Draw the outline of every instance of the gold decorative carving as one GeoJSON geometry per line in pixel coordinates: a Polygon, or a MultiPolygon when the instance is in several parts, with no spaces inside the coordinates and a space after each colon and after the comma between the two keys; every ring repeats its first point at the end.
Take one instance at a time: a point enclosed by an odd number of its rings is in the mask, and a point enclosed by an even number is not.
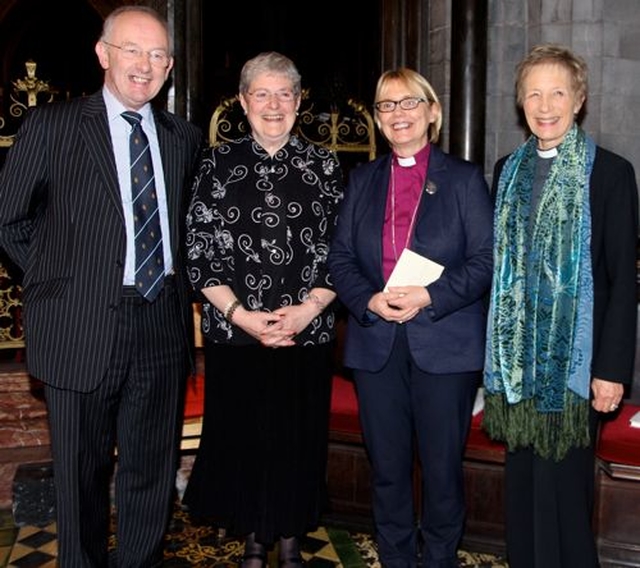
{"type": "Polygon", "coordinates": [[[0,349],[5,348],[20,348],[24,347],[24,334],[21,323],[21,312],[22,308],[21,297],[21,287],[13,282],[5,266],[0,262],[0,349]]]}
{"type": "MultiPolygon", "coordinates": [[[[36,73],[37,63],[29,59],[25,64],[27,75],[22,78],[12,82],[13,88],[10,95],[11,103],[9,107],[9,115],[16,119],[21,119],[29,107],[37,106],[39,99],[39,95],[44,94],[41,101],[46,103],[51,102],[57,92],[51,89],[48,82],[37,78],[36,73]],[[26,103],[20,99],[26,94],[26,103]]],[[[0,135],[0,147],[10,147],[13,143],[16,133],[8,135],[0,135]]],[[[0,115],[0,132],[5,126],[5,119],[0,115]]]]}
{"type": "MultiPolygon", "coordinates": [[[[352,99],[348,99],[346,104],[340,105],[333,103],[326,104],[327,108],[323,108],[322,103],[312,100],[308,88],[302,92],[302,101],[294,133],[309,142],[321,145],[336,153],[364,153],[369,161],[376,157],[375,126],[371,115],[365,105],[352,99]]],[[[209,140],[212,146],[231,141],[247,134],[250,129],[236,95],[222,100],[215,110],[210,121],[209,140]]]]}
{"type": "Polygon", "coordinates": [[[247,134],[248,130],[248,125],[243,116],[241,107],[237,95],[232,97],[224,98],[216,108],[210,121],[209,136],[210,146],[216,146],[234,140],[247,134]]]}
{"type": "MultiPolygon", "coordinates": [[[[7,268],[0,258],[0,349],[24,347],[24,332],[22,326],[22,317],[21,287],[11,276],[7,268]]],[[[9,97],[11,103],[8,110],[10,116],[18,121],[23,118],[28,108],[36,106],[40,102],[48,103],[52,101],[56,92],[51,89],[48,82],[37,78],[36,73],[37,65],[34,61],[30,60],[25,63],[26,71],[26,76],[11,83],[13,87],[9,97]]],[[[14,143],[15,133],[7,135],[0,135],[0,147],[8,148],[14,143]]],[[[0,131],[6,127],[6,119],[0,115],[0,131]]]]}
{"type": "Polygon", "coordinates": [[[20,115],[13,114],[13,116],[20,116],[24,111],[28,107],[32,107],[37,105],[37,96],[41,93],[46,93],[50,96],[46,102],[52,102],[54,93],[50,88],[48,82],[36,78],[35,74],[37,65],[34,61],[30,60],[25,63],[27,72],[27,76],[22,79],[19,79],[13,82],[14,90],[15,93],[24,92],[27,94],[27,107],[23,104],[18,100],[12,96],[14,102],[14,106],[21,108],[20,115]]]}
{"type": "Polygon", "coordinates": [[[316,112],[315,104],[311,104],[299,113],[297,133],[307,141],[321,145],[336,153],[346,152],[367,153],[369,161],[376,157],[375,130],[372,117],[364,105],[352,99],[348,99],[346,108],[340,109],[332,105],[329,112],[324,111],[316,112]]]}

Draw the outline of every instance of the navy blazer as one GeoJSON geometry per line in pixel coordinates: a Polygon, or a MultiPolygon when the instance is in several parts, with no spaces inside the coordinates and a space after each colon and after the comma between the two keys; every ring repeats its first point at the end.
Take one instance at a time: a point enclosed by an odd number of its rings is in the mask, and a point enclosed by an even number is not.
{"type": "MultiPolygon", "coordinates": [[[[492,272],[492,205],[487,185],[479,166],[447,154],[432,144],[427,178],[436,188],[435,194],[424,193],[418,210],[413,238],[408,248],[445,266],[441,278],[427,286],[433,304],[405,324],[412,357],[421,370],[432,373],[453,373],[479,371],[483,368],[486,330],[486,295],[490,287],[492,272]]],[[[349,311],[343,362],[348,367],[374,372],[380,370],[389,358],[398,325],[379,318],[366,309],[371,296],[383,289],[385,284],[382,267],[382,232],[390,176],[391,156],[387,155],[353,170],[346,190],[329,256],[329,266],[338,296],[349,311]]]]}
{"type": "MultiPolygon", "coordinates": [[[[100,91],[88,97],[44,105],[33,110],[23,122],[0,176],[0,245],[24,272],[23,289],[27,363],[31,374],[54,386],[86,392],[95,388],[104,376],[116,331],[117,309],[122,292],[126,239],[123,209],[104,99],[100,91]]],[[[154,110],[155,119],[166,184],[172,251],[178,284],[186,339],[192,330],[189,288],[183,276],[181,246],[192,171],[202,140],[201,129],[167,112],[154,110]]]]}

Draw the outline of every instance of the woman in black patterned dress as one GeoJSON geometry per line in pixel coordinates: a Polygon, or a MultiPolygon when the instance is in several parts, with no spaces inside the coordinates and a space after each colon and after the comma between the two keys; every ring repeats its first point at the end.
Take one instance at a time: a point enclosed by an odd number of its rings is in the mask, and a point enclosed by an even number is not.
{"type": "Polygon", "coordinates": [[[243,138],[203,153],[188,217],[187,253],[190,279],[194,288],[203,294],[202,330],[205,340],[205,407],[201,443],[183,500],[193,515],[203,516],[234,534],[246,536],[243,568],[266,566],[266,551],[278,541],[281,566],[288,568],[302,564],[298,539],[317,526],[326,501],[326,470],[329,409],[335,333],[334,294],[326,263],[329,245],[343,191],[342,176],[336,157],[324,148],[310,144],[291,134],[301,99],[301,77],[292,61],[278,52],[262,53],[245,64],[240,76],[239,97],[252,131],[243,138]]]}

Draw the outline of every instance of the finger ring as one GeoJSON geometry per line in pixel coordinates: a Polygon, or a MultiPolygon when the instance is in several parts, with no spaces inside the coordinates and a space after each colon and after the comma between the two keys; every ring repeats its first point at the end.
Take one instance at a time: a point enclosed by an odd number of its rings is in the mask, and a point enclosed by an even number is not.
{"type": "Polygon", "coordinates": [[[618,407],[618,405],[616,404],[611,404],[610,409],[610,411],[615,411],[618,407]]]}
{"type": "Polygon", "coordinates": [[[403,320],[398,320],[400,321],[397,323],[402,324],[404,323],[403,320]]]}

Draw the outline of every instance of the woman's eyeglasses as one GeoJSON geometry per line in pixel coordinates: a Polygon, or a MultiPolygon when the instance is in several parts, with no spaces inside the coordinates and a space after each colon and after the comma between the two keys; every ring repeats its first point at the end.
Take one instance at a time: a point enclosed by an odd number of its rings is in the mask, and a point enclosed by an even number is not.
{"type": "Polygon", "coordinates": [[[404,110],[413,110],[418,107],[419,104],[427,102],[427,99],[420,97],[407,97],[397,101],[391,100],[384,100],[376,102],[374,106],[378,112],[385,113],[394,111],[398,105],[404,110]]]}
{"type": "Polygon", "coordinates": [[[263,103],[269,101],[274,97],[280,102],[286,103],[295,101],[296,95],[293,91],[289,90],[280,90],[275,92],[271,92],[267,90],[263,89],[253,91],[248,91],[247,94],[251,96],[255,101],[259,103],[263,103]]]}

